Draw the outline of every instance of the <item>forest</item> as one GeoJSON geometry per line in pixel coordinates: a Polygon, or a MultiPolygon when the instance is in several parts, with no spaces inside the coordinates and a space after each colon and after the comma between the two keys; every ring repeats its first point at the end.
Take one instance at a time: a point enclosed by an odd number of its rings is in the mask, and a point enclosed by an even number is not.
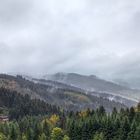
{"type": "Polygon", "coordinates": [[[121,110],[113,109],[112,113],[107,113],[103,106],[99,107],[100,108],[94,110],[88,109],[76,112],[63,110],[64,109],[54,106],[50,105],[45,102],[38,99],[31,99],[29,95],[21,95],[14,91],[9,90],[4,88],[0,88],[0,112],[1,114],[9,116],[9,121],[4,122],[0,121],[0,140],[140,140],[140,102],[136,107],[126,108],[122,108],[121,110]]]}

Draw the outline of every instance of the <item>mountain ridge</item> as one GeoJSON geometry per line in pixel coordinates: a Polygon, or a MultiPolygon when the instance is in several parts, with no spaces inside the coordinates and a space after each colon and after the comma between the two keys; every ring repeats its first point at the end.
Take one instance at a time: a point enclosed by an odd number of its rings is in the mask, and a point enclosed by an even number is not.
{"type": "Polygon", "coordinates": [[[70,86],[52,81],[47,81],[45,85],[45,82],[41,83],[43,81],[41,80],[35,81],[35,79],[31,80],[32,79],[28,80],[21,76],[15,76],[17,77],[5,75],[0,75],[0,84],[1,88],[3,86],[11,90],[15,90],[19,93],[24,94],[22,95],[29,94],[33,99],[36,98],[42,100],[50,104],[59,106],[65,109],[72,110],[80,110],[88,108],[97,108],[100,106],[104,106],[108,112],[111,112],[114,107],[115,107],[118,109],[127,107],[127,105],[132,105],[136,104],[135,102],[131,102],[128,100],[124,100],[126,101],[126,105],[120,102],[118,102],[114,100],[109,100],[109,98],[98,96],[100,97],[96,96],[99,95],[97,92],[96,95],[92,93],[90,94],[85,92],[81,89],[70,86]]]}
{"type": "Polygon", "coordinates": [[[43,79],[56,81],[70,85],[73,85],[79,88],[81,88],[85,90],[93,92],[94,91],[100,92],[104,92],[121,96],[125,97],[130,99],[137,100],[137,103],[140,99],[140,90],[134,89],[128,88],[130,87],[123,86],[119,84],[115,83],[114,82],[105,80],[98,77],[94,75],[83,75],[75,73],[55,73],[57,74],[50,75],[46,75],[42,77],[43,79]]]}

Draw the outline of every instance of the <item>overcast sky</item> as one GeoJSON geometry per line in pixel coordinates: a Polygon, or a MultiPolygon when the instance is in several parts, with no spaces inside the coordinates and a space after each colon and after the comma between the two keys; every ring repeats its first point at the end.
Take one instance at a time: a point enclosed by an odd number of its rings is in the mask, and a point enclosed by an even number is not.
{"type": "Polygon", "coordinates": [[[94,74],[106,78],[120,78],[124,77],[127,78],[138,77],[140,73],[140,0],[0,0],[0,72],[9,73],[24,73],[36,75],[37,74],[43,74],[59,72],[75,72],[83,74],[94,74]]]}

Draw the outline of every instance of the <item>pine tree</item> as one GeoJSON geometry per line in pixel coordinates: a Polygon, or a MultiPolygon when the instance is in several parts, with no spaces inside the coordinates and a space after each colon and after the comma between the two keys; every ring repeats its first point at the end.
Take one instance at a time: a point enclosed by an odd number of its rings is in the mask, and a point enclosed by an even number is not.
{"type": "Polygon", "coordinates": [[[7,140],[6,136],[2,133],[0,133],[0,140],[7,140]]]}
{"type": "Polygon", "coordinates": [[[32,128],[29,128],[27,132],[27,139],[29,140],[33,140],[34,138],[34,132],[32,128]]]}
{"type": "Polygon", "coordinates": [[[22,135],[22,140],[27,140],[27,138],[25,134],[22,135]]]}
{"type": "Polygon", "coordinates": [[[70,138],[66,135],[65,134],[63,140],[70,140],[70,138]]]}
{"type": "Polygon", "coordinates": [[[94,140],[105,140],[105,138],[103,134],[104,133],[96,133],[93,139],[94,140]]]}
{"type": "Polygon", "coordinates": [[[135,115],[135,110],[132,106],[130,109],[129,116],[128,116],[130,121],[132,121],[135,115]]]}
{"type": "Polygon", "coordinates": [[[39,136],[38,140],[46,140],[47,138],[45,134],[43,133],[39,136]]]}
{"type": "Polygon", "coordinates": [[[53,129],[51,135],[51,140],[63,140],[63,132],[61,128],[56,127],[54,128],[53,129]]]}
{"type": "Polygon", "coordinates": [[[104,107],[102,106],[100,106],[98,112],[99,117],[100,115],[104,115],[106,112],[104,107]]]}
{"type": "Polygon", "coordinates": [[[13,122],[11,126],[10,139],[13,140],[18,140],[20,133],[19,135],[19,130],[17,126],[18,126],[16,122],[15,125],[13,122]]]}
{"type": "Polygon", "coordinates": [[[136,129],[135,134],[134,133],[135,140],[140,140],[140,124],[136,129]]]}

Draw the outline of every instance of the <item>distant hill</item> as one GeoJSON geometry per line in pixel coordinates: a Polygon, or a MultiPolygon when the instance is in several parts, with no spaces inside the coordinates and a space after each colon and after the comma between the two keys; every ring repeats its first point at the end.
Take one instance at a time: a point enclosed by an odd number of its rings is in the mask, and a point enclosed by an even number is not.
{"type": "MultiPolygon", "coordinates": [[[[123,108],[121,107],[125,108],[126,106],[123,102],[121,103],[117,101],[111,99],[111,100],[105,97],[98,96],[98,93],[87,93],[86,91],[76,87],[61,83],[54,81],[39,79],[30,78],[30,80],[26,78],[26,79],[21,76],[17,76],[3,75],[1,73],[0,78],[0,86],[12,91],[15,91],[23,95],[27,94],[31,96],[32,99],[39,99],[45,101],[45,102],[50,104],[59,106],[62,108],[69,110],[74,110],[72,111],[80,110],[88,108],[96,109],[97,108],[100,106],[104,106],[109,113],[115,106],[118,109],[123,108]]],[[[128,102],[132,105],[136,103],[128,100],[127,99],[127,104],[128,102]]]]}
{"type": "Polygon", "coordinates": [[[57,73],[53,75],[47,75],[43,76],[44,79],[49,80],[55,81],[67,84],[68,85],[72,85],[79,88],[92,92],[107,93],[113,95],[120,96],[128,99],[133,100],[138,102],[140,99],[140,90],[135,90],[128,87],[124,86],[108,81],[101,79],[93,75],[88,76],[84,75],[82,75],[74,73],[57,73]]]}
{"type": "Polygon", "coordinates": [[[128,86],[132,88],[133,89],[139,89],[140,91],[140,77],[138,76],[136,77],[132,77],[127,79],[125,76],[125,78],[121,77],[123,78],[116,78],[112,80],[122,85],[128,86]]]}

